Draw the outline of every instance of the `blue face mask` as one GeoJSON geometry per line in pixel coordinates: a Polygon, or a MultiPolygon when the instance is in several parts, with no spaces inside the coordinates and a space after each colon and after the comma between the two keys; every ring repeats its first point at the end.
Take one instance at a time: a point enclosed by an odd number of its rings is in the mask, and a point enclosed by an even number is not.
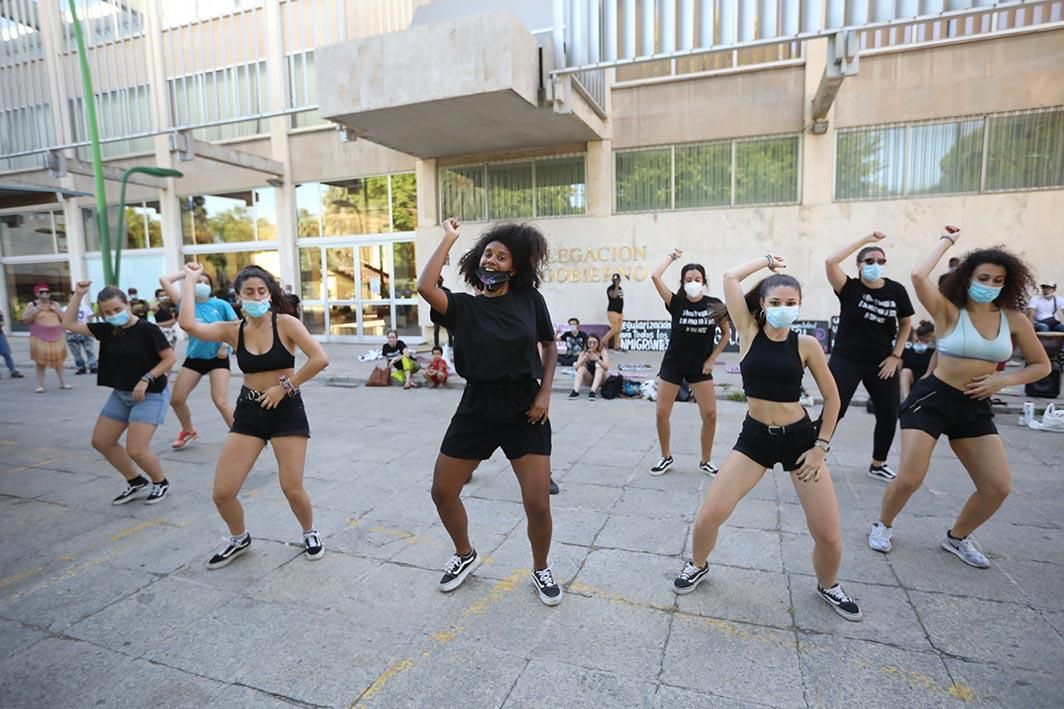
{"type": "Polygon", "coordinates": [[[879,279],[885,274],[885,267],[878,264],[867,264],[862,266],[861,270],[861,274],[864,279],[871,282],[879,279]]]}
{"type": "Polygon", "coordinates": [[[927,343],[917,342],[912,344],[912,348],[915,353],[924,353],[928,350],[929,346],[927,343]]]}
{"type": "Polygon", "coordinates": [[[989,303],[995,300],[1000,294],[1002,287],[996,287],[988,286],[976,281],[972,281],[969,286],[968,291],[968,296],[973,302],[981,304],[989,303]]]}
{"type": "Polygon", "coordinates": [[[800,309],[799,306],[779,306],[765,308],[766,320],[769,325],[776,328],[787,328],[798,318],[800,309]]]}
{"type": "Polygon", "coordinates": [[[117,327],[121,327],[127,324],[131,313],[127,310],[124,310],[111,316],[105,316],[105,320],[110,324],[117,327]]]}
{"type": "Polygon", "coordinates": [[[194,288],[195,294],[195,298],[198,300],[207,300],[211,294],[211,288],[209,284],[203,283],[197,283],[194,288]]]}
{"type": "Polygon", "coordinates": [[[272,302],[268,299],[263,301],[249,300],[242,300],[242,309],[245,314],[254,318],[260,318],[270,311],[272,302]]]}

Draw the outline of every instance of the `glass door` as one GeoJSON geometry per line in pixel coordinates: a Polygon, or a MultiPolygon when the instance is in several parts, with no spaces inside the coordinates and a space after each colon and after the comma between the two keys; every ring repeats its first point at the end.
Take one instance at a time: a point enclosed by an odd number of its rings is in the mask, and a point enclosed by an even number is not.
{"type": "Polygon", "coordinates": [[[327,314],[327,332],[330,337],[347,338],[360,336],[358,320],[355,251],[354,247],[323,248],[325,260],[325,294],[328,307],[327,314]]]}

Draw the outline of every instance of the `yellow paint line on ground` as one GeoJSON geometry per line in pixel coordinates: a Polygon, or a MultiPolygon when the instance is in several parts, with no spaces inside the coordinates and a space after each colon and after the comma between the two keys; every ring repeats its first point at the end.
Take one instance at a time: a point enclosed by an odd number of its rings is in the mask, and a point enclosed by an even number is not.
{"type": "Polygon", "coordinates": [[[145,521],[109,536],[110,542],[115,542],[138,533],[144,530],[161,524],[163,520],[159,518],[145,521]]]}
{"type": "Polygon", "coordinates": [[[569,587],[570,591],[577,594],[598,597],[613,602],[636,607],[647,608],[672,612],[672,607],[660,606],[644,602],[598,588],[580,581],[573,581],[569,587]]]}
{"type": "Polygon", "coordinates": [[[900,678],[907,682],[912,689],[923,689],[935,694],[945,694],[966,703],[973,701],[977,697],[969,686],[953,682],[948,688],[940,687],[933,677],[919,672],[904,669],[891,665],[883,665],[880,669],[885,674],[900,678]]]}
{"type": "MultiPolygon", "coordinates": [[[[494,585],[486,596],[467,608],[462,615],[463,619],[484,613],[490,607],[497,604],[509,593],[514,590],[519,580],[529,573],[528,569],[519,569],[494,585]]],[[[460,626],[455,632],[460,632],[460,626]]]]}
{"type": "Polygon", "coordinates": [[[404,541],[410,544],[414,544],[418,542],[419,536],[415,533],[405,530],[397,528],[382,526],[377,525],[369,529],[370,532],[382,534],[386,536],[404,541]]]}
{"type": "Polygon", "coordinates": [[[352,708],[365,706],[361,703],[370,699],[378,693],[389,682],[397,675],[410,669],[414,666],[414,662],[408,657],[394,663],[378,676],[374,681],[351,706],[352,708]]]}
{"type": "Polygon", "coordinates": [[[1,589],[14,584],[31,577],[43,571],[45,567],[42,566],[27,570],[0,580],[0,589],[1,589]]]}

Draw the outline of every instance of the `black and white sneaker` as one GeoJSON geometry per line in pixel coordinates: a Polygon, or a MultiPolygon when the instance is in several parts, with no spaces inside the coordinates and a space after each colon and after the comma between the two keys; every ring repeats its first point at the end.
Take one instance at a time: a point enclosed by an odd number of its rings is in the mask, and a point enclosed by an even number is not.
{"type": "Polygon", "coordinates": [[[246,552],[251,544],[251,538],[249,533],[245,532],[242,536],[238,537],[228,536],[223,537],[223,543],[208,561],[207,566],[208,569],[217,569],[227,565],[236,558],[246,552]]]}
{"type": "Polygon", "coordinates": [[[158,483],[154,483],[150,492],[145,500],[145,504],[156,504],[162,501],[168,494],[170,487],[169,481],[165,479],[158,483]]]}
{"type": "Polygon", "coordinates": [[[659,458],[657,462],[649,471],[652,476],[661,476],[674,462],[673,458],[671,456],[659,458]]]}
{"type": "Polygon", "coordinates": [[[868,473],[871,477],[883,480],[888,482],[894,480],[896,476],[896,472],[886,464],[880,465],[869,465],[868,473]]]}
{"type": "Polygon", "coordinates": [[[674,579],[673,586],[673,590],[678,594],[686,594],[691,593],[708,574],[708,562],[704,567],[699,567],[690,562],[685,562],[685,566],[678,576],[674,579]]]}
{"type": "Polygon", "coordinates": [[[596,400],[596,394],[594,391],[590,391],[588,395],[588,401],[592,401],[596,400]]]}
{"type": "Polygon", "coordinates": [[[817,586],[818,595],[826,602],[842,617],[847,620],[856,622],[862,619],[863,615],[855,602],[845,593],[840,584],[836,583],[835,585],[827,589],[817,586]]]}
{"type": "Polygon", "coordinates": [[[711,477],[715,477],[720,470],[710,461],[706,461],[699,464],[699,469],[711,477]]]}
{"type": "Polygon", "coordinates": [[[135,480],[127,482],[127,486],[125,490],[111,501],[113,505],[120,505],[125,504],[145,493],[150,490],[149,480],[145,478],[141,477],[135,480]]]}
{"type": "Polygon", "coordinates": [[[559,604],[562,600],[563,592],[554,579],[551,570],[548,566],[547,568],[540,570],[533,570],[531,574],[532,580],[538,592],[540,600],[545,604],[549,606],[554,606],[559,604]]]}
{"type": "Polygon", "coordinates": [[[455,554],[448,561],[445,566],[443,575],[438,585],[440,592],[449,592],[460,586],[473,571],[480,566],[481,560],[474,549],[465,557],[455,554]]]}
{"type": "Polygon", "coordinates": [[[573,399],[579,398],[579,392],[575,391],[571,391],[568,397],[568,398],[573,399]]]}
{"type": "Polygon", "coordinates": [[[316,529],[312,529],[304,533],[303,538],[303,542],[307,558],[311,560],[316,560],[321,558],[324,554],[324,547],[320,533],[316,529]]]}

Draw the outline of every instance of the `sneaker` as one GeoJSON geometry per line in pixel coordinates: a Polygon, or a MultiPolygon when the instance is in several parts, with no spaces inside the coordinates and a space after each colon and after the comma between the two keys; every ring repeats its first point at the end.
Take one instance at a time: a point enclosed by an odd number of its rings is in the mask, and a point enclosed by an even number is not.
{"type": "Polygon", "coordinates": [[[19,372],[17,370],[11,373],[11,378],[15,379],[16,378],[24,378],[24,375],[19,372]]]}
{"type": "Polygon", "coordinates": [[[172,449],[178,450],[184,448],[198,437],[198,432],[194,430],[192,431],[181,431],[178,437],[171,445],[172,449]]]}
{"type": "Polygon", "coordinates": [[[959,540],[950,537],[948,531],[942,543],[942,548],[952,553],[966,563],[974,567],[984,569],[990,566],[989,561],[985,555],[977,549],[974,543],[969,537],[959,540]]]}
{"type": "Polygon", "coordinates": [[[892,539],[892,527],[885,526],[880,521],[876,521],[872,525],[867,538],[869,547],[877,551],[884,553],[890,552],[892,548],[891,537],[892,539]]]}
{"type": "Polygon", "coordinates": [[[440,592],[450,592],[462,584],[466,579],[480,564],[481,560],[474,548],[466,558],[455,554],[448,561],[445,566],[443,575],[438,585],[440,592]]]}
{"type": "Polygon", "coordinates": [[[718,472],[718,468],[711,461],[707,461],[699,464],[699,469],[711,477],[715,477],[718,472]]]}
{"type": "Polygon", "coordinates": [[[880,465],[869,465],[868,473],[871,477],[887,481],[893,480],[896,476],[896,472],[886,464],[880,465]]]}
{"type": "Polygon", "coordinates": [[[691,593],[706,576],[708,573],[708,562],[704,567],[699,567],[688,561],[680,574],[674,579],[673,586],[673,590],[678,594],[686,594],[691,593]]]}
{"type": "Polygon", "coordinates": [[[320,533],[315,528],[303,534],[303,542],[307,558],[311,560],[316,560],[321,558],[324,554],[324,547],[320,533]]]}
{"type": "Polygon", "coordinates": [[[591,401],[596,400],[596,393],[592,391],[588,393],[588,400],[591,401]]]}
{"type": "Polygon", "coordinates": [[[83,375],[87,373],[87,369],[85,367],[81,367],[76,370],[75,375],[83,375]]]}
{"type": "Polygon", "coordinates": [[[557,606],[562,600],[562,590],[554,580],[551,569],[548,567],[541,570],[533,570],[531,574],[532,581],[538,592],[540,600],[545,604],[549,606],[557,606]]]}
{"type": "Polygon", "coordinates": [[[90,375],[91,374],[97,374],[98,372],[98,367],[93,366],[89,368],[90,375]]]}
{"type": "Polygon", "coordinates": [[[663,457],[659,458],[656,464],[649,471],[652,476],[661,476],[674,462],[673,458],[671,457],[663,457]]]}
{"type": "Polygon", "coordinates": [[[156,504],[162,501],[168,494],[170,487],[169,481],[165,479],[158,483],[153,483],[151,491],[145,500],[145,504],[156,504]]]}
{"type": "Polygon", "coordinates": [[[571,391],[569,394],[568,398],[570,399],[574,399],[579,398],[579,392],[575,391],[571,391]]]}
{"type": "Polygon", "coordinates": [[[113,505],[120,505],[125,504],[149,489],[149,480],[140,477],[138,482],[127,482],[127,486],[125,490],[111,501],[113,505]]]}
{"type": "Polygon", "coordinates": [[[559,494],[560,490],[556,482],[550,477],[549,484],[549,495],[555,495],[559,494]]]}
{"type": "Polygon", "coordinates": [[[836,583],[832,588],[825,589],[819,586],[817,588],[819,596],[826,602],[831,605],[835,612],[845,619],[851,621],[856,622],[861,620],[863,616],[857,604],[845,593],[840,584],[836,583]]]}
{"type": "Polygon", "coordinates": [[[251,538],[249,533],[245,532],[245,534],[239,537],[229,536],[224,536],[222,544],[208,561],[207,566],[208,569],[217,569],[226,566],[236,558],[246,552],[251,544],[251,538]]]}
{"type": "Polygon", "coordinates": [[[60,385],[59,389],[62,390],[72,390],[74,387],[70,384],[64,383],[60,385]]]}

